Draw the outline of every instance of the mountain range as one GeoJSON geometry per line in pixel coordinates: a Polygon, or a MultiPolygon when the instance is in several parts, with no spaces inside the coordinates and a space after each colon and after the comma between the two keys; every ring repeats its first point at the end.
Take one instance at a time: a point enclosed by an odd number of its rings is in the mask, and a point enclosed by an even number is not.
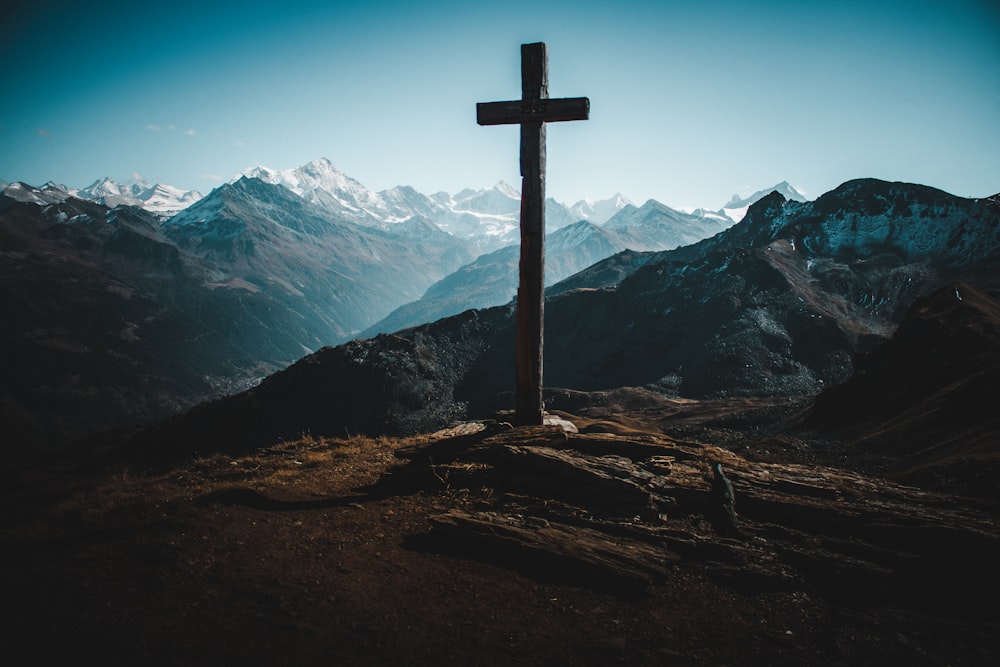
{"type": "MultiPolygon", "coordinates": [[[[58,186],[7,185],[0,201],[0,477],[4,479],[0,544],[9,561],[0,580],[12,637],[45,665],[87,659],[129,664],[370,664],[374,662],[566,663],[996,664],[1000,542],[1000,418],[993,404],[1000,375],[1000,196],[967,200],[927,186],[867,179],[852,180],[812,201],[800,201],[776,189],[747,204],[745,215],[708,236],[715,215],[617,203],[603,224],[581,219],[550,231],[548,249],[552,272],[579,256],[592,263],[546,289],[545,374],[548,425],[513,427],[514,304],[471,309],[430,322],[304,352],[327,336],[372,321],[423,291],[416,304],[455,301],[475,290],[502,295],[507,248],[488,252],[417,214],[390,221],[326,193],[242,175],[171,216],[69,196],[58,186]],[[623,237],[647,249],[614,250],[623,237]]],[[[505,187],[480,192],[483,215],[499,216],[505,187]]]]}
{"type": "MultiPolygon", "coordinates": [[[[467,189],[453,195],[441,191],[428,196],[404,185],[380,192],[373,192],[339,170],[328,159],[324,158],[294,169],[276,170],[260,166],[243,171],[238,177],[248,177],[284,187],[333,215],[364,225],[385,228],[402,221],[418,218],[426,220],[442,230],[472,245],[478,254],[488,253],[519,242],[520,193],[503,181],[491,188],[479,190],[467,189]]],[[[607,200],[597,201],[581,201],[569,207],[550,198],[546,200],[546,227],[550,232],[582,220],[603,224],[619,211],[632,204],[619,194],[607,200]]]]}
{"type": "MultiPolygon", "coordinates": [[[[79,191],[48,183],[38,189],[20,182],[5,186],[0,201],[3,285],[7,368],[0,395],[6,428],[22,442],[63,442],[110,426],[134,424],[171,414],[204,400],[244,389],[269,374],[320,348],[372,330],[390,330],[420,324],[467,309],[507,303],[513,293],[516,247],[482,253],[517,228],[518,194],[503,183],[487,190],[425,196],[406,186],[375,194],[337,170],[327,159],[282,172],[257,168],[168,215],[154,193],[174,193],[172,207],[195,195],[160,186],[124,187],[107,178],[79,191]]],[[[660,250],[710,235],[732,224],[723,214],[676,212],[653,200],[638,208],[617,197],[605,202],[580,202],[575,209],[605,223],[576,220],[569,208],[550,202],[549,282],[563,278],[624,248],[660,250]]]]}
{"type": "MultiPolygon", "coordinates": [[[[643,252],[672,249],[713,235],[732,225],[730,219],[700,211],[687,213],[672,209],[652,199],[639,208],[628,203],[601,226],[584,219],[547,233],[545,251],[545,283],[547,287],[582,270],[601,260],[624,250],[643,252]]],[[[362,333],[366,336],[389,332],[431,321],[472,308],[481,308],[508,303],[515,296],[518,280],[519,246],[513,245],[483,255],[429,287],[421,298],[400,307],[362,333]]]]}
{"type": "MultiPolygon", "coordinates": [[[[917,299],[961,281],[987,291],[1000,289],[1000,195],[980,200],[963,199],[926,186],[863,179],[849,182],[811,202],[793,202],[774,192],[752,205],[742,222],[698,243],[659,253],[622,252],[555,286],[546,304],[545,378],[547,407],[559,410],[574,392],[605,392],[621,387],[639,387],[663,396],[705,400],[760,396],[809,397],[849,380],[857,358],[887,342],[917,299]]],[[[513,306],[507,305],[481,310],[472,310],[422,326],[319,350],[246,392],[201,407],[135,440],[160,453],[182,441],[197,449],[210,447],[224,435],[228,446],[244,451],[307,431],[315,434],[428,432],[458,420],[490,415],[513,404],[513,306]]],[[[940,351],[949,354],[976,353],[972,348],[940,351]]]]}
{"type": "Polygon", "coordinates": [[[41,204],[52,204],[62,202],[71,197],[96,202],[111,208],[121,205],[137,207],[165,217],[184,209],[202,198],[202,193],[195,191],[184,191],[169,185],[157,184],[151,185],[143,181],[127,184],[122,184],[110,178],[104,178],[95,181],[85,188],[75,189],[51,182],[47,183],[40,188],[34,188],[22,183],[4,184],[0,187],[6,196],[20,201],[41,204]]]}
{"type": "MultiPolygon", "coordinates": [[[[425,195],[408,186],[399,186],[376,193],[341,171],[324,157],[299,167],[280,170],[258,165],[244,170],[229,180],[230,184],[244,177],[282,186],[340,219],[346,219],[367,226],[385,226],[418,217],[425,219],[445,231],[472,244],[479,255],[518,242],[520,193],[502,181],[492,188],[478,190],[467,189],[453,195],[443,192],[425,195]]],[[[165,218],[188,207],[205,196],[196,191],[186,191],[164,184],[151,185],[143,181],[123,184],[105,176],[82,188],[73,188],[51,182],[37,188],[21,183],[0,183],[0,191],[12,187],[6,196],[41,204],[62,201],[71,196],[112,207],[122,205],[139,207],[165,218]]],[[[635,205],[619,193],[606,200],[582,200],[570,206],[548,198],[546,204],[547,228],[550,232],[582,220],[602,226],[620,211],[635,205]]],[[[690,212],[697,216],[715,218],[722,224],[729,224],[740,219],[748,206],[768,192],[778,190],[791,199],[806,201],[787,181],[742,199],[735,195],[727,206],[716,210],[699,209],[690,212]]],[[[651,199],[643,208],[660,204],[651,199]]]]}

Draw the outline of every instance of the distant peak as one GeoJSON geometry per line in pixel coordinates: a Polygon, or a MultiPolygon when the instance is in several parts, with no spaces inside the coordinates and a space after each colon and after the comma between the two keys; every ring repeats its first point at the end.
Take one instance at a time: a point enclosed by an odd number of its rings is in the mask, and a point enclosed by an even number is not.
{"type": "Polygon", "coordinates": [[[277,175],[277,171],[259,164],[252,167],[247,168],[237,173],[229,182],[233,183],[245,178],[257,178],[263,180],[268,181],[277,175]]]}
{"type": "Polygon", "coordinates": [[[302,166],[301,170],[307,173],[331,173],[339,175],[343,174],[328,158],[322,157],[302,166]]]}
{"type": "Polygon", "coordinates": [[[503,194],[512,198],[520,198],[520,193],[505,181],[501,180],[495,185],[493,189],[498,191],[503,194]]]}
{"type": "Polygon", "coordinates": [[[797,190],[786,180],[771,187],[759,190],[746,197],[741,197],[738,193],[733,195],[724,208],[729,209],[739,209],[753,204],[773,192],[779,192],[785,199],[803,202],[807,201],[806,197],[797,190]]]}

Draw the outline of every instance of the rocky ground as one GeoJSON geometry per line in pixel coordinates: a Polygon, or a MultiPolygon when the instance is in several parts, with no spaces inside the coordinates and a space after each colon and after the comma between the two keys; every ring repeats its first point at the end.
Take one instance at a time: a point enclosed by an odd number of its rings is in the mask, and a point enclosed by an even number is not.
{"type": "Polygon", "coordinates": [[[552,400],[577,432],[557,426],[510,428],[501,418],[407,439],[305,438],[246,455],[216,455],[140,470],[126,460],[34,470],[6,479],[0,533],[6,647],[37,665],[85,662],[158,665],[463,664],[719,665],[994,664],[998,661],[1000,526],[996,502],[908,487],[857,472],[810,463],[810,450],[830,444],[768,435],[768,424],[799,409],[794,400],[676,401],[643,410],[647,394],[623,391],[602,398],[567,393],[552,400]],[[733,493],[736,522],[727,510],[725,485],[712,471],[717,462],[733,493]],[[770,442],[768,452],[754,452],[753,442],[770,442]]]}

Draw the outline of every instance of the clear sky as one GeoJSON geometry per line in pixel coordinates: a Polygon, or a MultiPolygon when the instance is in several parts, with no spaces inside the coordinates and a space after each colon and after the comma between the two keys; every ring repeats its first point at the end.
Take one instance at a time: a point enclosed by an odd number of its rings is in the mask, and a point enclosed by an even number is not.
{"type": "Polygon", "coordinates": [[[981,197],[1000,192],[1000,4],[996,0],[888,1],[554,0],[308,2],[299,0],[270,2],[54,3],[38,0],[4,11],[0,25],[3,89],[0,99],[0,180],[82,187],[105,175],[124,182],[137,178],[207,192],[250,165],[290,168],[324,156],[373,191],[408,184],[425,193],[491,186],[502,179],[519,187],[516,126],[477,127],[474,103],[520,97],[519,44],[543,40],[548,44],[551,97],[589,96],[591,120],[550,125],[548,133],[548,195],[566,203],[621,193],[640,204],[650,197],[675,206],[720,207],[731,197],[787,180],[812,198],[858,176],[926,183],[962,196],[981,197]]]}

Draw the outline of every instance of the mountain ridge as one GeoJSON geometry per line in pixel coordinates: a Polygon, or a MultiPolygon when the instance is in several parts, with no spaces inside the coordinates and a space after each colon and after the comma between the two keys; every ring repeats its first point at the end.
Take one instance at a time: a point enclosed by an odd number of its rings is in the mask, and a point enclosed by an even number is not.
{"type": "MultiPolygon", "coordinates": [[[[777,192],[753,205],[744,221],[709,239],[671,251],[649,255],[631,254],[643,262],[611,287],[601,286],[565,291],[546,300],[546,393],[551,407],[559,407],[558,387],[595,393],[619,387],[641,387],[661,395],[703,400],[759,396],[810,396],[851,377],[854,356],[889,338],[915,299],[961,276],[988,289],[999,289],[997,262],[1000,200],[966,200],[946,195],[931,218],[922,202],[941,191],[905,184],[863,180],[848,182],[816,207],[786,200],[777,192]],[[883,216],[887,210],[905,210],[927,230],[936,230],[938,247],[950,251],[939,257],[913,255],[906,244],[895,248],[848,242],[839,233],[883,216]],[[955,245],[955,229],[964,228],[965,242],[955,245]],[[980,247],[976,256],[965,253],[972,246],[980,247]]],[[[434,430],[454,420],[491,414],[512,403],[513,306],[507,305],[483,310],[471,310],[433,323],[317,351],[246,394],[225,399],[226,413],[249,421],[255,443],[289,437],[295,432],[346,429],[352,433],[403,434],[434,430]],[[327,395],[336,390],[336,418],[328,401],[318,399],[320,386],[327,395]],[[268,396],[282,397],[274,406],[268,396]]],[[[195,442],[200,428],[180,418],[164,438],[195,442]]],[[[211,409],[203,408],[198,417],[212,423],[211,409]]]]}
{"type": "MultiPolygon", "coordinates": [[[[552,285],[614,254],[625,250],[640,251],[667,250],[708,237],[728,227],[731,223],[727,217],[683,213],[650,199],[641,209],[628,204],[601,226],[584,220],[549,231],[546,235],[545,250],[545,286],[552,285]]],[[[420,299],[404,305],[361,333],[368,336],[426,323],[471,308],[484,308],[508,303],[517,290],[518,246],[509,246],[479,256],[476,260],[431,286],[420,299]]]]}
{"type": "MultiPolygon", "coordinates": [[[[419,215],[477,247],[484,253],[518,242],[519,194],[515,188],[501,181],[491,188],[477,190],[469,188],[454,195],[441,192],[426,196],[409,186],[399,186],[375,193],[342,171],[326,157],[293,168],[279,169],[258,165],[241,170],[227,182],[232,183],[246,176],[259,178],[265,182],[283,186],[314,204],[327,208],[331,214],[360,224],[385,227],[419,215]]],[[[163,184],[149,184],[141,180],[124,184],[105,176],[82,188],[72,188],[49,182],[43,188],[50,203],[72,195],[114,207],[118,205],[138,206],[165,218],[180,212],[204,196],[198,191],[186,191],[163,184]]],[[[625,207],[633,204],[619,193],[605,200],[582,200],[570,206],[549,198],[546,202],[549,231],[583,220],[604,224],[625,207]]],[[[698,215],[733,216],[724,209],[713,212],[698,208],[698,215]]],[[[786,181],[762,192],[778,189],[795,192],[786,181]]],[[[7,196],[30,196],[16,187],[7,196]]]]}
{"type": "Polygon", "coordinates": [[[287,190],[252,178],[219,188],[167,221],[134,206],[108,206],[74,197],[55,197],[18,187],[27,202],[0,196],[0,271],[4,276],[5,331],[4,364],[8,371],[0,388],[5,432],[18,434],[4,439],[7,456],[18,441],[34,443],[20,451],[42,450],[111,426],[129,426],[165,416],[217,396],[241,390],[324,345],[343,340],[422,291],[424,286],[470,260],[472,253],[453,237],[415,223],[399,226],[397,234],[336,219],[287,190]]]}
{"type": "MultiPolygon", "coordinates": [[[[33,410],[51,413],[63,395],[84,395],[93,388],[95,350],[106,349],[124,355],[139,375],[101,382],[118,394],[104,405],[131,424],[247,387],[307,354],[365,331],[374,322],[424,295],[443,296],[453,311],[490,304],[460,301],[435,281],[469,287],[473,268],[498,277],[496,303],[509,310],[516,263],[511,248],[473,264],[477,252],[421,217],[386,225],[359,225],[282,187],[251,178],[224,185],[168,220],[126,205],[113,208],[64,195],[65,188],[9,185],[0,201],[9,299],[18,304],[52,289],[39,280],[47,275],[72,281],[65,294],[35,298],[34,310],[51,319],[16,316],[37,325],[8,331],[21,364],[65,353],[63,371],[42,360],[37,363],[59,374],[37,386],[29,371],[8,380],[8,406],[27,433],[43,424],[80,433],[68,420],[38,420],[33,410]],[[140,359],[128,355],[157,341],[179,354],[184,345],[204,345],[201,351],[184,354],[212,370],[196,381],[165,379],[158,394],[151,379],[175,372],[146,351],[140,359]],[[88,302],[109,313],[105,329],[83,326],[88,302]],[[188,332],[167,343],[152,331],[158,312],[169,321],[171,330],[188,332]],[[131,382],[151,393],[131,405],[126,397],[131,382]],[[30,409],[20,402],[26,385],[38,389],[30,409]],[[84,272],[50,272],[53,260],[84,272]],[[93,338],[82,340],[64,322],[76,323],[93,338]]],[[[576,223],[552,231],[550,267],[553,280],[562,272],[574,274],[550,289],[549,319],[561,344],[548,347],[549,380],[563,386],[598,389],[622,383],[646,386],[667,395],[711,396],[721,392],[815,392],[846,377],[851,356],[890,334],[909,302],[940,281],[988,277],[998,264],[992,200],[963,200],[924,186],[858,179],[812,202],[789,202],[775,192],[751,206],[745,221],[703,240],[665,252],[622,252],[579,273],[572,273],[614,247],[612,234],[633,228],[576,223]],[[696,278],[719,286],[711,295],[690,288],[696,278]],[[697,306],[707,317],[680,315],[697,306]],[[633,301],[616,303],[611,290],[633,301]],[[822,342],[802,344],[802,334],[822,342]],[[663,341],[688,341],[679,348],[663,341]]],[[[486,374],[473,392],[464,384],[450,414],[495,404],[510,371],[501,359],[512,342],[488,338],[495,351],[474,361],[486,374]]],[[[699,224],[716,219],[651,204],[647,210],[699,224]]],[[[103,409],[81,400],[77,416],[90,423],[103,409]]],[[[408,328],[441,313],[413,315],[386,329],[408,328]]],[[[177,363],[177,373],[190,373],[190,364],[177,363]]]]}

